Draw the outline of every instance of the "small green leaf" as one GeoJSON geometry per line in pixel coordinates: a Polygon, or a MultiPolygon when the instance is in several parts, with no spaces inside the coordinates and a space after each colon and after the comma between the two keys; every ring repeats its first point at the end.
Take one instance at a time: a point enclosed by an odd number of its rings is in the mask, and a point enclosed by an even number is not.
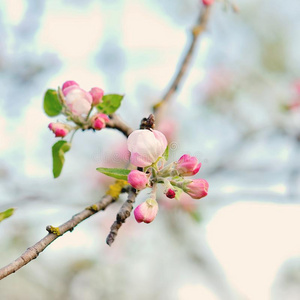
{"type": "Polygon", "coordinates": [[[175,189],[175,198],[176,200],[180,200],[180,197],[183,192],[183,190],[181,188],[177,187],[175,189]]]}
{"type": "Polygon", "coordinates": [[[14,212],[14,208],[10,208],[10,209],[5,210],[7,211],[0,212],[0,222],[7,218],[9,218],[14,212]]]}
{"type": "Polygon", "coordinates": [[[98,106],[97,104],[97,109],[101,112],[107,114],[111,114],[113,113],[120,107],[122,99],[124,98],[124,95],[113,94],[109,94],[104,96],[103,95],[102,101],[98,106]]]}
{"type": "Polygon", "coordinates": [[[122,180],[126,180],[127,181],[128,174],[132,171],[130,170],[125,169],[109,168],[97,168],[98,171],[108,176],[118,179],[122,180]]]}
{"type": "Polygon", "coordinates": [[[48,89],[45,94],[44,99],[44,110],[47,115],[51,117],[59,115],[62,109],[62,105],[60,102],[56,91],[51,89],[48,89]]]}
{"type": "Polygon", "coordinates": [[[53,172],[54,178],[57,178],[60,174],[62,170],[65,159],[64,156],[65,153],[70,150],[71,146],[71,144],[67,142],[62,140],[63,141],[59,141],[52,146],[53,167],[53,172]]]}
{"type": "Polygon", "coordinates": [[[166,148],[164,153],[163,154],[163,158],[166,160],[164,161],[168,161],[169,155],[169,146],[166,147],[168,148],[166,148]]]}

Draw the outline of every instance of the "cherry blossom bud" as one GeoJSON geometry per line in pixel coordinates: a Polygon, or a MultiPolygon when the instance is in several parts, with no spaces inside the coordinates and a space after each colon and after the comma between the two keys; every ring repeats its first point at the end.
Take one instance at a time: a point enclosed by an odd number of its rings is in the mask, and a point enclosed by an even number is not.
{"type": "Polygon", "coordinates": [[[202,0],[203,4],[207,6],[212,5],[214,1],[215,0],[202,0]]]}
{"type": "Polygon", "coordinates": [[[97,105],[102,102],[102,98],[104,94],[104,91],[102,89],[95,87],[91,89],[89,93],[90,93],[93,99],[93,105],[97,105]]]}
{"type": "Polygon", "coordinates": [[[169,188],[165,194],[168,198],[172,199],[175,198],[176,194],[174,190],[170,189],[169,188]]]}
{"type": "Polygon", "coordinates": [[[100,130],[106,127],[106,122],[110,121],[109,120],[108,116],[106,114],[100,113],[95,115],[91,118],[91,126],[96,130],[100,130]]]}
{"type": "Polygon", "coordinates": [[[77,116],[82,115],[87,115],[91,108],[91,107],[93,100],[91,94],[80,88],[77,84],[73,82],[73,84],[74,85],[68,85],[72,83],[72,81],[70,81],[65,83],[66,87],[62,90],[65,97],[65,100],[66,104],[72,113],[77,116]]]}
{"type": "Polygon", "coordinates": [[[159,131],[155,130],[149,131],[151,130],[135,130],[129,135],[127,143],[129,151],[131,152],[131,157],[130,159],[132,164],[139,167],[144,167],[148,166],[157,161],[159,157],[161,157],[165,150],[167,146],[167,141],[164,135],[159,131]]]}
{"type": "Polygon", "coordinates": [[[132,187],[138,190],[140,190],[145,189],[149,181],[149,179],[146,173],[136,170],[132,170],[129,174],[127,180],[132,187]]]}
{"type": "Polygon", "coordinates": [[[185,191],[187,193],[194,199],[199,199],[206,196],[208,192],[209,185],[207,181],[204,179],[196,179],[191,182],[192,183],[187,184],[185,191]]]}
{"type": "Polygon", "coordinates": [[[158,210],[158,204],[155,199],[152,199],[150,198],[138,206],[136,208],[134,211],[134,215],[137,222],[140,223],[142,222],[147,223],[151,223],[155,218],[157,214],[158,210]]]}
{"type": "Polygon", "coordinates": [[[200,169],[201,165],[201,163],[198,164],[198,161],[196,157],[191,156],[187,154],[185,154],[180,158],[176,164],[176,169],[181,176],[192,176],[196,174],[197,174],[200,169]]]}
{"type": "Polygon", "coordinates": [[[71,129],[72,128],[68,125],[63,123],[50,123],[48,126],[50,130],[52,130],[55,135],[55,137],[64,137],[68,134],[71,129]]]}
{"type": "Polygon", "coordinates": [[[67,81],[63,84],[62,89],[63,92],[65,97],[64,89],[65,90],[67,88],[71,86],[78,86],[79,88],[79,85],[74,81],[67,81]]]}

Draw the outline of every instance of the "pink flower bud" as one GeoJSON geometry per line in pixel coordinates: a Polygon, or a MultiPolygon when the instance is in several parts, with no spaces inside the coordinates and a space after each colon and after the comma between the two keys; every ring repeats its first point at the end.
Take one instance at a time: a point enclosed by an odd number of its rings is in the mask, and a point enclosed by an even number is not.
{"type": "Polygon", "coordinates": [[[95,115],[91,118],[91,126],[96,130],[100,130],[106,127],[106,122],[110,121],[109,120],[108,116],[106,114],[100,113],[95,115]]]}
{"type": "Polygon", "coordinates": [[[65,96],[64,90],[69,87],[72,86],[76,86],[80,87],[79,86],[75,81],[67,81],[63,84],[62,89],[64,96],[65,96]]]}
{"type": "Polygon", "coordinates": [[[176,169],[181,176],[192,176],[196,174],[197,174],[200,169],[201,165],[201,163],[198,164],[198,161],[196,157],[191,156],[187,154],[185,154],[180,158],[176,164],[176,169]]]}
{"type": "Polygon", "coordinates": [[[212,5],[214,1],[215,0],[202,0],[203,4],[207,6],[212,5]]]}
{"type": "Polygon", "coordinates": [[[174,190],[170,189],[169,188],[165,194],[168,198],[172,199],[175,198],[176,194],[174,190]]]}
{"type": "Polygon", "coordinates": [[[137,222],[140,223],[142,222],[147,223],[151,223],[155,218],[157,214],[158,210],[158,205],[156,201],[156,200],[150,198],[138,206],[136,208],[134,211],[134,215],[137,222]]]}
{"type": "Polygon", "coordinates": [[[92,103],[93,99],[90,93],[87,92],[79,87],[76,83],[72,85],[68,85],[66,81],[65,85],[68,87],[63,88],[63,93],[65,97],[65,100],[66,104],[72,113],[77,116],[82,115],[87,115],[91,108],[92,103]]]}
{"type": "Polygon", "coordinates": [[[161,157],[165,150],[167,146],[167,141],[164,135],[159,131],[155,130],[149,131],[151,130],[134,130],[129,136],[127,142],[128,148],[131,153],[131,157],[130,159],[132,164],[139,167],[144,167],[148,166],[157,161],[159,157],[161,157]]]}
{"type": "Polygon", "coordinates": [[[52,130],[55,135],[55,137],[64,137],[69,133],[70,129],[71,129],[69,125],[61,123],[50,123],[48,126],[50,130],[52,130]]]}
{"type": "Polygon", "coordinates": [[[93,105],[97,105],[102,102],[102,98],[104,94],[104,91],[102,89],[95,87],[91,89],[89,93],[90,93],[93,99],[93,105]]]}
{"type": "Polygon", "coordinates": [[[204,197],[207,195],[209,186],[208,182],[204,179],[196,179],[187,185],[187,189],[184,191],[186,192],[194,199],[199,199],[204,197]]]}
{"type": "Polygon", "coordinates": [[[149,179],[146,173],[136,170],[132,170],[129,174],[127,180],[132,187],[138,190],[140,190],[145,189],[149,181],[149,179]]]}

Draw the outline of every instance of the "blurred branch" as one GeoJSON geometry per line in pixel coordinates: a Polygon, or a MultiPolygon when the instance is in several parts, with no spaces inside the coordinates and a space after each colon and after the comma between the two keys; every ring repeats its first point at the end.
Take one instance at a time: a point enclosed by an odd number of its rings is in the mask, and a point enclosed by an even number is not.
{"type": "Polygon", "coordinates": [[[170,84],[169,88],[161,100],[153,106],[153,110],[156,114],[158,111],[158,109],[162,107],[162,105],[169,101],[172,96],[174,95],[177,90],[179,85],[181,82],[183,77],[187,71],[198,40],[201,35],[206,29],[210,14],[211,10],[211,6],[205,6],[198,19],[191,31],[191,36],[192,36],[188,50],[184,57],[184,58],[180,65],[176,74],[170,84]]]}
{"type": "Polygon", "coordinates": [[[58,227],[47,226],[46,230],[50,233],[34,245],[30,247],[19,257],[14,261],[6,266],[0,269],[0,280],[15,272],[24,266],[37,257],[43,251],[55,240],[69,231],[71,232],[76,226],[86,219],[100,211],[103,210],[113,202],[117,200],[110,195],[106,195],[98,202],[87,208],[79,213],[75,215],[69,220],[63,224],[58,227]]]}
{"type": "Polygon", "coordinates": [[[116,217],[116,221],[111,226],[109,235],[107,236],[106,243],[110,246],[114,241],[118,233],[118,231],[122,225],[130,215],[132,210],[133,210],[133,204],[135,203],[135,199],[137,195],[136,189],[132,188],[131,187],[129,194],[128,193],[128,198],[121,207],[116,217]]]}

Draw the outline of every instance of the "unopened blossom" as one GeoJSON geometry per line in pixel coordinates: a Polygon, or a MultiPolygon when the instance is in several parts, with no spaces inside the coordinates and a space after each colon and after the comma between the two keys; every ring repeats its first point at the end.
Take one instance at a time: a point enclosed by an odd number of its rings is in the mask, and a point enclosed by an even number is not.
{"type": "Polygon", "coordinates": [[[56,122],[58,123],[50,123],[48,126],[50,130],[52,130],[55,135],[55,137],[64,137],[69,133],[70,129],[71,129],[69,125],[62,123],[56,122]]]}
{"type": "Polygon", "coordinates": [[[97,105],[102,102],[102,98],[104,94],[104,91],[101,89],[97,87],[95,87],[91,89],[89,93],[91,94],[93,100],[92,101],[93,105],[97,105]]]}
{"type": "Polygon", "coordinates": [[[149,181],[149,179],[146,173],[137,170],[133,170],[129,173],[127,181],[134,189],[141,190],[146,188],[149,181]]]}
{"type": "Polygon", "coordinates": [[[67,81],[63,84],[62,89],[64,95],[65,97],[64,91],[65,89],[71,86],[78,86],[79,88],[79,84],[78,84],[74,81],[67,81]]]}
{"type": "Polygon", "coordinates": [[[108,116],[106,114],[101,113],[94,115],[91,119],[91,126],[96,130],[100,130],[106,127],[106,124],[109,120],[108,116]]]}
{"type": "Polygon", "coordinates": [[[165,194],[167,197],[171,199],[175,198],[176,194],[174,190],[172,189],[168,189],[165,194]]]}
{"type": "Polygon", "coordinates": [[[158,204],[155,199],[150,198],[138,206],[136,208],[134,211],[134,215],[137,222],[140,223],[142,222],[147,223],[151,223],[155,218],[157,214],[158,210],[158,204]]]}
{"type": "Polygon", "coordinates": [[[197,174],[200,169],[201,165],[201,163],[198,163],[198,161],[196,157],[191,156],[187,154],[185,154],[179,159],[175,166],[176,170],[178,171],[179,175],[184,176],[192,176],[196,174],[197,174]]]}
{"type": "Polygon", "coordinates": [[[67,81],[69,82],[64,83],[62,90],[63,94],[65,98],[65,102],[68,108],[69,108],[73,115],[79,116],[82,115],[87,115],[90,110],[92,106],[93,99],[92,95],[81,88],[80,88],[76,82],[72,81],[67,81]]]}
{"type": "Polygon", "coordinates": [[[187,184],[185,191],[188,194],[194,199],[199,199],[205,197],[208,193],[209,184],[208,183],[205,179],[196,179],[191,182],[192,183],[187,184]]]}
{"type": "Polygon", "coordinates": [[[131,152],[130,162],[134,165],[140,167],[144,167],[148,166],[157,161],[159,157],[161,157],[165,150],[167,146],[167,141],[164,135],[160,131],[154,130],[135,130],[129,135],[127,143],[129,151],[131,152]]]}

